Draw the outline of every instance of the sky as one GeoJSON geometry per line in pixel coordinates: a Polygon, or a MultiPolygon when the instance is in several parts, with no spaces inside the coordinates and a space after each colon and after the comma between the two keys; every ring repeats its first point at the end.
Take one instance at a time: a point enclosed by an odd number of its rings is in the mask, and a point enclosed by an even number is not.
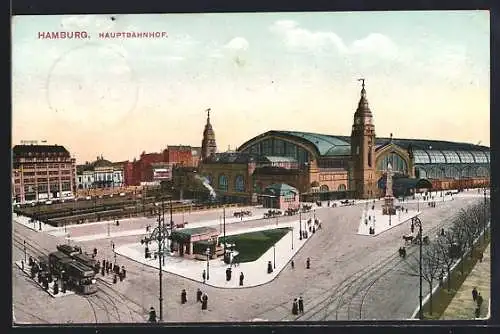
{"type": "Polygon", "coordinates": [[[48,144],[64,145],[80,163],[94,160],[98,155],[113,161],[133,160],[143,152],[160,152],[169,145],[201,146],[207,108],[211,108],[211,119],[219,151],[235,148],[254,136],[269,130],[294,130],[336,135],[349,135],[360,94],[360,78],[365,78],[367,95],[374,118],[376,135],[382,137],[436,139],[489,145],[490,79],[489,11],[438,11],[432,12],[348,12],[115,15],[51,16],[18,16],[12,18],[12,88],[12,140],[14,145],[23,140],[46,140],[48,144]],[[165,38],[107,39],[99,38],[99,32],[167,32],[165,38]],[[84,39],[39,39],[39,32],[68,32],[85,31],[89,36],[84,39]]]}

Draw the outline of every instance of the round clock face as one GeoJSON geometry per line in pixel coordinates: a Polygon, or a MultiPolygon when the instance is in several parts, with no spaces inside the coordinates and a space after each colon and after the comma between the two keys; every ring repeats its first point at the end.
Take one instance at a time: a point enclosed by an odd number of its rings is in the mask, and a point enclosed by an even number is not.
{"type": "Polygon", "coordinates": [[[361,118],[356,118],[355,120],[355,124],[361,124],[362,120],[361,118]]]}

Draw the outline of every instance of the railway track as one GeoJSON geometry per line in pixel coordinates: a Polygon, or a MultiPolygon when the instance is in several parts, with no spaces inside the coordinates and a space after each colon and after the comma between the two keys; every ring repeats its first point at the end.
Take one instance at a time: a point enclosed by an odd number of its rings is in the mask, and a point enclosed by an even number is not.
{"type": "MultiPolygon", "coordinates": [[[[85,299],[92,311],[95,323],[126,322],[133,323],[146,321],[147,317],[147,310],[141,305],[131,299],[127,296],[113,288],[111,284],[96,276],[97,281],[99,282],[97,294],[88,296],[80,296],[85,299]],[[122,319],[125,314],[127,319],[122,319]]],[[[23,252],[26,246],[27,255],[37,257],[47,257],[51,250],[44,247],[34,240],[19,233],[13,230],[12,240],[13,246],[23,252]]]]}

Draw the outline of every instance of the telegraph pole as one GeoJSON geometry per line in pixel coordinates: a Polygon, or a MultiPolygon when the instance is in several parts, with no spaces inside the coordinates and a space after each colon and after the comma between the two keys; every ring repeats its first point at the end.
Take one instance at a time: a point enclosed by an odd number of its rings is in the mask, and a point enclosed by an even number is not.
{"type": "Polygon", "coordinates": [[[163,320],[163,311],[162,280],[162,232],[163,228],[162,223],[162,219],[160,211],[158,209],[158,248],[159,270],[159,321],[162,322],[163,320]]]}
{"type": "Polygon", "coordinates": [[[226,235],[225,216],[225,207],[223,207],[223,230],[224,246],[224,259],[225,261],[226,253],[226,242],[227,244],[226,235]]]}

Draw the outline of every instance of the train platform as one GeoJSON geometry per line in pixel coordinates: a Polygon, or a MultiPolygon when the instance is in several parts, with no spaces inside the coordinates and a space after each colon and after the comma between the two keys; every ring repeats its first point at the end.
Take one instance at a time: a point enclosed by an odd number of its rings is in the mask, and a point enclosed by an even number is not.
{"type": "Polygon", "coordinates": [[[42,284],[38,282],[38,281],[35,275],[35,279],[31,279],[30,275],[31,271],[31,267],[25,263],[24,265],[24,269],[23,270],[22,260],[18,260],[20,261],[15,261],[16,266],[26,274],[27,278],[37,285],[43,290],[47,292],[50,296],[55,298],[59,298],[75,294],[75,292],[68,290],[64,293],[59,289],[59,290],[58,294],[54,294],[54,286],[55,282],[54,281],[48,284],[48,288],[49,289],[45,290],[42,284]]]}
{"type": "MultiPolygon", "coordinates": [[[[290,222],[282,222],[277,225],[273,223],[268,225],[237,230],[227,233],[227,236],[272,229],[277,228],[293,228],[263,254],[256,260],[252,262],[242,263],[232,267],[232,277],[230,281],[226,281],[226,270],[229,266],[223,262],[221,258],[209,260],[209,279],[204,283],[214,287],[229,289],[237,289],[253,287],[262,285],[272,281],[278,276],[283,269],[290,268],[290,262],[297,252],[310,240],[315,237],[315,234],[321,234],[323,229],[319,229],[316,233],[308,233],[308,238],[304,238],[300,241],[299,234],[300,227],[298,220],[290,222]],[[268,260],[273,264],[273,272],[267,274],[268,260]],[[244,285],[240,287],[239,282],[240,273],[244,274],[244,285]]],[[[203,283],[202,272],[207,269],[207,260],[186,259],[181,257],[167,255],[162,269],[167,272],[199,282],[203,283]]],[[[158,259],[148,258],[147,260],[144,256],[144,246],[139,243],[133,243],[120,246],[116,248],[116,253],[135,261],[151,267],[159,268],[158,259]]],[[[156,250],[155,245],[153,244],[149,246],[152,253],[156,250]]],[[[305,219],[302,223],[302,229],[307,228],[305,219]]],[[[305,266],[305,263],[296,263],[295,266],[305,266]]]]}
{"type": "Polygon", "coordinates": [[[488,319],[490,316],[490,304],[491,280],[490,245],[484,251],[482,262],[477,262],[469,275],[465,280],[441,317],[442,320],[461,320],[484,319],[488,319]],[[475,286],[476,288],[483,298],[483,304],[480,310],[480,317],[475,319],[475,312],[476,304],[472,298],[472,291],[475,286]]]}

